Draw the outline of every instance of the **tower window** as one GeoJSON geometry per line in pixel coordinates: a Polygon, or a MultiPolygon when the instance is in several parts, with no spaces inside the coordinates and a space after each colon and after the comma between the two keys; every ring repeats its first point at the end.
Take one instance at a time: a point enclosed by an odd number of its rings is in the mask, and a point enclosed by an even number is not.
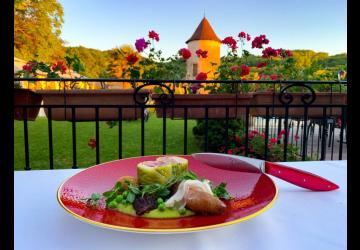
{"type": "Polygon", "coordinates": [[[193,76],[196,76],[198,72],[197,73],[198,69],[198,64],[193,64],[193,76]]]}

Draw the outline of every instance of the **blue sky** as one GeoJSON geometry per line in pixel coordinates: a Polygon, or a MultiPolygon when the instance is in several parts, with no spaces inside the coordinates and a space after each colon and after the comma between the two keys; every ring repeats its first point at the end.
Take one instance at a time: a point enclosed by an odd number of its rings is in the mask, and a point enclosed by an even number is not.
{"type": "MultiPolygon", "coordinates": [[[[149,30],[154,30],[160,34],[160,41],[156,47],[164,52],[164,56],[169,56],[177,52],[179,48],[186,47],[185,41],[192,35],[202,18],[205,10],[206,16],[218,36],[222,39],[227,36],[236,36],[241,31],[245,31],[253,37],[264,34],[268,37],[273,48],[299,49],[311,49],[318,52],[328,52],[330,55],[347,52],[347,7],[346,0],[275,0],[271,1],[261,0],[229,0],[225,1],[217,0],[184,0],[180,1],[158,0],[74,0],[59,0],[64,9],[64,21],[61,37],[66,41],[68,46],[82,46],[104,50],[127,44],[133,45],[136,39],[147,36],[149,30]]],[[[260,54],[260,50],[252,50],[247,46],[251,53],[260,54]]],[[[222,55],[227,50],[222,45],[222,55]]]]}

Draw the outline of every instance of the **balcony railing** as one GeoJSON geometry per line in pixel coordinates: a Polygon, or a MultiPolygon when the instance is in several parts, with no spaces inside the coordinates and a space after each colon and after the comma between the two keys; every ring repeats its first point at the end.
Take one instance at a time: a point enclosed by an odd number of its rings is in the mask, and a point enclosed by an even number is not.
{"type": "MultiPolygon", "coordinates": [[[[71,123],[72,147],[72,168],[78,168],[77,149],[77,123],[84,120],[94,122],[95,127],[96,155],[96,164],[101,163],[100,152],[100,143],[101,137],[99,127],[100,121],[118,121],[118,143],[117,147],[119,160],[123,157],[123,136],[126,132],[123,128],[123,123],[126,119],[126,112],[131,111],[134,119],[140,119],[140,135],[139,156],[146,155],[145,144],[147,110],[155,107],[157,117],[162,120],[162,154],[167,154],[167,135],[169,119],[183,119],[183,125],[183,142],[183,150],[176,154],[186,154],[191,153],[188,149],[188,120],[193,119],[201,120],[205,128],[202,135],[203,151],[213,151],[209,146],[209,124],[214,120],[224,120],[224,126],[220,133],[224,137],[223,152],[229,152],[231,139],[229,124],[232,119],[242,119],[244,126],[241,131],[244,135],[243,152],[245,156],[252,155],[253,148],[249,145],[252,136],[250,132],[255,130],[264,135],[264,159],[269,159],[269,145],[271,138],[276,138],[283,131],[284,136],[283,141],[282,161],[287,161],[289,146],[294,145],[300,148],[298,154],[300,160],[314,159],[318,160],[333,159],[344,159],[346,155],[346,98],[341,102],[336,101],[340,93],[346,93],[347,81],[228,81],[165,80],[94,79],[52,79],[16,78],[13,82],[38,81],[48,83],[56,81],[61,87],[58,91],[64,100],[59,104],[17,104],[13,107],[22,114],[24,138],[24,170],[30,170],[29,134],[28,129],[29,117],[29,110],[35,108],[41,108],[45,110],[47,117],[49,164],[50,170],[58,167],[54,165],[53,124],[57,120],[66,120],[71,123]],[[102,88],[106,88],[108,83],[127,83],[134,88],[131,93],[133,103],[123,104],[110,104],[86,102],[73,104],[68,96],[78,81],[91,83],[98,82],[102,88]],[[210,85],[229,85],[230,93],[234,94],[234,103],[223,103],[219,100],[211,103],[196,103],[190,99],[190,103],[178,102],[179,98],[178,92],[193,96],[188,91],[188,86],[195,83],[210,85]],[[241,101],[245,89],[258,88],[264,86],[271,92],[249,91],[254,95],[246,103],[241,101]],[[318,102],[325,94],[316,92],[316,86],[328,85],[327,102],[318,102]],[[91,113],[90,118],[81,119],[81,115],[85,109],[91,113]],[[150,89],[158,94],[149,96],[142,90],[150,89]],[[267,101],[261,97],[260,93],[268,93],[267,101]],[[107,116],[105,110],[112,111],[112,117],[107,116]],[[59,109],[61,118],[54,118],[59,109]],[[256,96],[260,98],[258,102],[254,102],[256,96]],[[299,92],[291,92],[294,88],[299,92]],[[299,140],[294,140],[295,134],[299,140]]],[[[90,98],[92,92],[88,89],[90,98]]]]}

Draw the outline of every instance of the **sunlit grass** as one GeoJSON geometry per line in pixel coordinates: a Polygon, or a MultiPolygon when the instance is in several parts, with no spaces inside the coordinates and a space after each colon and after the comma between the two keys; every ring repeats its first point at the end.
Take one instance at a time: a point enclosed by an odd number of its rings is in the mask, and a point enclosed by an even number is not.
{"type": "MultiPolygon", "coordinates": [[[[49,151],[48,128],[48,122],[46,118],[38,118],[33,122],[28,122],[29,132],[29,141],[30,165],[32,169],[49,169],[49,151]]],[[[53,137],[54,169],[72,168],[72,131],[71,122],[63,121],[53,121],[53,137]]],[[[77,122],[76,127],[77,163],[78,168],[88,167],[96,164],[96,151],[88,146],[88,142],[89,138],[95,138],[95,122],[77,122]]],[[[123,158],[141,156],[141,123],[139,119],[138,121],[123,121],[123,158]]],[[[118,126],[111,128],[104,122],[100,122],[100,161],[105,162],[118,159],[118,126]]],[[[152,115],[145,125],[145,155],[157,155],[162,154],[162,129],[163,120],[152,115]]],[[[184,120],[167,120],[167,154],[183,154],[184,150],[184,120]]],[[[23,170],[25,165],[24,142],[24,130],[22,121],[15,121],[14,142],[14,170],[23,170]]],[[[195,125],[195,121],[188,120],[188,153],[199,152],[200,150],[192,133],[192,129],[195,125]]]]}

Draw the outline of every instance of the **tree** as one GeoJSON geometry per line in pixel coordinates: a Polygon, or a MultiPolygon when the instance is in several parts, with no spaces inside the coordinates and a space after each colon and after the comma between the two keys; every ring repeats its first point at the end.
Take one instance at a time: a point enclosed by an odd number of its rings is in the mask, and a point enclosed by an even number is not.
{"type": "Polygon", "coordinates": [[[93,77],[95,78],[108,76],[107,69],[110,62],[110,51],[103,51],[95,49],[88,48],[81,46],[76,47],[66,47],[66,56],[75,57],[75,56],[79,58],[84,67],[83,71],[79,73],[87,77],[93,77]]]}
{"type": "Polygon", "coordinates": [[[61,27],[63,23],[63,7],[55,0],[15,0],[14,7],[14,50],[15,56],[25,60],[35,59],[40,61],[51,62],[64,57],[65,49],[63,46],[63,42],[60,38],[61,31],[61,27]]]}

